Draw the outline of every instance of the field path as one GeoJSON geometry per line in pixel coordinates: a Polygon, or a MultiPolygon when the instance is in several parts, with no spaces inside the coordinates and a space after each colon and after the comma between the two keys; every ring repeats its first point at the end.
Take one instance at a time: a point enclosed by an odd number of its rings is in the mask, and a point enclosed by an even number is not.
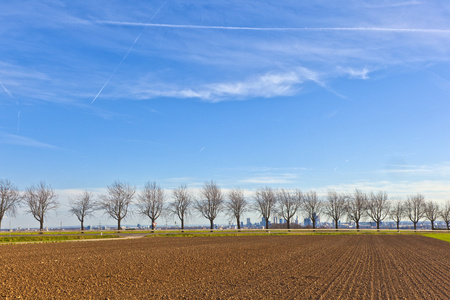
{"type": "Polygon", "coordinates": [[[417,235],[323,235],[319,236],[248,236],[187,238],[183,237],[161,237],[89,242],[11,245],[0,246],[0,298],[51,299],[211,299],[386,299],[450,299],[450,243],[417,235]]]}

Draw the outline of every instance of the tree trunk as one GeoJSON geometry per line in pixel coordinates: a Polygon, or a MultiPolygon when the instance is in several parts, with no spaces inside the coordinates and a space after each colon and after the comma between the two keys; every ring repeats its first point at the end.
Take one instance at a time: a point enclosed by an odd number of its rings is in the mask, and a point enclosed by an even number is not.
{"type": "Polygon", "coordinates": [[[268,218],[265,219],[266,223],[266,229],[269,229],[269,222],[268,218]]]}
{"type": "Polygon", "coordinates": [[[290,219],[286,220],[287,224],[287,229],[290,229],[290,220],[288,220],[290,219]]]}
{"type": "Polygon", "coordinates": [[[152,220],[151,229],[154,230],[154,220],[152,217],[151,222],[152,220]]]}
{"type": "Polygon", "coordinates": [[[117,230],[120,230],[121,228],[120,223],[121,225],[121,219],[118,219],[118,226],[117,230]]]}
{"type": "Polygon", "coordinates": [[[359,221],[360,220],[356,221],[356,229],[359,230],[359,221]]]}
{"type": "Polygon", "coordinates": [[[84,222],[82,219],[81,224],[81,231],[84,231],[84,222]]]}
{"type": "Polygon", "coordinates": [[[240,224],[240,220],[237,216],[237,227],[239,231],[241,229],[240,224]]]}
{"type": "Polygon", "coordinates": [[[338,229],[338,220],[335,220],[335,229],[338,229]]]}
{"type": "Polygon", "coordinates": [[[211,219],[210,220],[210,229],[213,230],[214,228],[214,222],[213,221],[215,220],[211,219]]]}
{"type": "Polygon", "coordinates": [[[450,230],[450,222],[446,222],[447,228],[447,230],[450,230]]]}
{"type": "Polygon", "coordinates": [[[379,230],[380,226],[380,221],[375,222],[377,223],[377,230],[379,230]]]}
{"type": "Polygon", "coordinates": [[[184,230],[184,219],[180,219],[181,223],[181,230],[184,230]]]}
{"type": "Polygon", "coordinates": [[[44,232],[43,231],[43,220],[39,221],[40,223],[40,233],[44,232]]]}
{"type": "Polygon", "coordinates": [[[435,222],[431,221],[431,226],[432,230],[436,229],[434,227],[434,223],[435,222]]]}
{"type": "Polygon", "coordinates": [[[399,225],[400,221],[395,222],[397,223],[397,230],[399,230],[399,225]]]}
{"type": "Polygon", "coordinates": [[[414,230],[416,230],[416,226],[417,222],[413,222],[414,224],[414,230]]]}
{"type": "Polygon", "coordinates": [[[316,219],[314,219],[312,220],[313,224],[313,229],[315,229],[316,225],[316,219]]]}

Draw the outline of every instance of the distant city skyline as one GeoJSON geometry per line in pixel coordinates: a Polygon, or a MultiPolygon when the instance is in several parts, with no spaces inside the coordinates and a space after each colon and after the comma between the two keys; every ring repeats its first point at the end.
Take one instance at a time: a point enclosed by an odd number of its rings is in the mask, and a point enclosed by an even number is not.
{"type": "MultiPolygon", "coordinates": [[[[115,181],[125,181],[141,190],[147,181],[154,181],[168,191],[183,184],[197,191],[206,181],[213,180],[225,190],[240,187],[250,196],[258,187],[327,191],[352,192],[356,187],[365,191],[385,191],[394,198],[422,192],[426,199],[441,203],[450,197],[450,117],[450,3],[443,1],[282,1],[132,1],[44,1],[31,2],[19,0],[0,2],[0,179],[9,179],[22,190],[41,181],[50,185],[59,193],[60,208],[49,216],[46,226],[77,225],[76,218],[68,214],[68,199],[86,189],[98,194],[115,181]]],[[[36,223],[31,216],[25,216],[21,207],[17,218],[3,220],[3,228],[11,221],[15,226],[28,227],[36,223]]],[[[88,223],[109,222],[107,217],[97,213],[88,223]]],[[[207,224],[207,220],[194,214],[188,222],[207,224]]],[[[125,224],[145,222],[135,216],[125,224]]],[[[221,215],[219,222],[226,223],[228,218],[221,215]]]]}

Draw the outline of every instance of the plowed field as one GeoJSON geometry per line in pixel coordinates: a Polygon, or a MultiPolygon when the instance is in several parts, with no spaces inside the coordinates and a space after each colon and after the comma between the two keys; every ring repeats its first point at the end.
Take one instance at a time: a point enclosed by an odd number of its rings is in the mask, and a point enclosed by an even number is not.
{"type": "Polygon", "coordinates": [[[203,298],[226,299],[232,298],[266,299],[450,299],[450,243],[420,236],[370,235],[343,235],[339,236],[263,236],[172,238],[146,238],[127,240],[15,245],[0,245],[0,297],[6,298],[47,299],[155,299],[203,298]]]}

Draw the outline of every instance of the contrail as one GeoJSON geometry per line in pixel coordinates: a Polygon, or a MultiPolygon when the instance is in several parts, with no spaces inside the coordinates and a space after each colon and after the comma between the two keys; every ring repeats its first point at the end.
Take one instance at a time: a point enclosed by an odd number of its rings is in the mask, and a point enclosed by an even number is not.
{"type": "Polygon", "coordinates": [[[396,28],[374,27],[245,27],[223,26],[212,26],[194,25],[172,24],[149,23],[131,22],[109,21],[98,21],[95,23],[103,24],[123,26],[148,27],[182,28],[193,29],[208,29],[231,30],[263,31],[361,31],[384,32],[393,32],[416,33],[450,33],[450,29],[434,29],[412,28],[396,28]]]}
{"type": "Polygon", "coordinates": [[[20,119],[21,111],[18,111],[17,116],[17,128],[16,133],[19,134],[20,130],[20,119]]]}
{"type": "Polygon", "coordinates": [[[0,84],[3,89],[15,102],[18,110],[17,117],[17,131],[16,129],[17,134],[19,134],[20,128],[20,116],[21,112],[20,109],[20,105],[18,101],[4,85],[0,80],[0,84]]]}
{"type": "Polygon", "coordinates": [[[17,105],[18,103],[17,101],[7,88],[6,88],[2,82],[0,80],[0,84],[4,91],[16,102],[17,105]]]}
{"type": "MultiPolygon", "coordinates": [[[[130,53],[133,49],[135,45],[145,31],[145,27],[144,29],[136,38],[120,62],[109,77],[92,101],[91,104],[93,104],[98,97],[109,82],[112,78],[130,53]]],[[[147,22],[151,22],[167,2],[166,0],[158,9],[149,19],[147,22]]]]}

